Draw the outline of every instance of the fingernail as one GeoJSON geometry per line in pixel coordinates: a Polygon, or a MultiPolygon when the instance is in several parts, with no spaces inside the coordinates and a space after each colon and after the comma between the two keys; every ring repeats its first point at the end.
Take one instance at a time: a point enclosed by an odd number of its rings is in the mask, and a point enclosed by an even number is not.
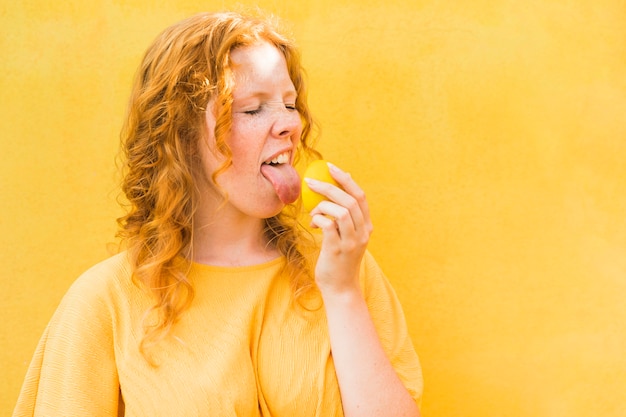
{"type": "Polygon", "coordinates": [[[332,170],[336,172],[341,172],[341,170],[336,166],[330,162],[327,162],[327,164],[330,170],[332,170]]]}
{"type": "Polygon", "coordinates": [[[329,162],[327,162],[328,166],[330,170],[335,172],[336,173],[342,173],[350,177],[352,176],[349,173],[342,170],[333,164],[329,162]]]}
{"type": "Polygon", "coordinates": [[[317,180],[309,177],[305,177],[304,180],[307,184],[312,185],[318,184],[321,182],[317,180]]]}

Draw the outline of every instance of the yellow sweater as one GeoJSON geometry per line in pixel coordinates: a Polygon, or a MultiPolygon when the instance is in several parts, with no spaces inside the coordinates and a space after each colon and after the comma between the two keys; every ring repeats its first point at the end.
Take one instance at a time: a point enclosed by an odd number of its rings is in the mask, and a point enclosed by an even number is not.
{"type": "MultiPolygon", "coordinates": [[[[42,336],[29,369],[13,416],[189,416],[290,416],[342,416],[341,400],[331,355],[324,308],[304,309],[295,307],[290,301],[292,291],[287,278],[279,273],[285,261],[282,257],[260,265],[230,268],[193,264],[189,275],[196,294],[190,309],[184,313],[171,336],[162,341],[153,351],[158,367],[150,366],[137,349],[142,335],[142,319],[151,302],[150,298],[131,281],[129,264],[123,252],[91,268],[76,281],[65,296],[42,336]]],[[[420,365],[408,334],[402,310],[394,292],[372,257],[367,253],[362,268],[362,286],[374,322],[390,360],[412,396],[419,402],[422,390],[422,378],[420,365]]],[[[310,307],[322,305],[319,298],[307,300],[310,307]]]]}

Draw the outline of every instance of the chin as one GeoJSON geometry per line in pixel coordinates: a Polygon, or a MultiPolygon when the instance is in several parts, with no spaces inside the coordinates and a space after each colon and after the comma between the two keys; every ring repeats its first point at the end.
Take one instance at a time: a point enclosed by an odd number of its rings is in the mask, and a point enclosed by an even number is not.
{"type": "Polygon", "coordinates": [[[267,219],[273,217],[274,217],[281,213],[285,206],[285,205],[281,203],[281,207],[279,209],[273,210],[268,210],[267,215],[266,214],[263,218],[267,219]]]}
{"type": "Polygon", "coordinates": [[[282,212],[285,208],[286,206],[287,205],[279,200],[275,206],[270,209],[268,209],[268,216],[265,218],[268,218],[276,216],[282,212]]]}
{"type": "Polygon", "coordinates": [[[252,210],[248,210],[247,212],[249,216],[263,219],[267,219],[275,216],[279,214],[284,208],[286,205],[276,198],[276,201],[269,202],[265,205],[256,207],[252,210]]]}

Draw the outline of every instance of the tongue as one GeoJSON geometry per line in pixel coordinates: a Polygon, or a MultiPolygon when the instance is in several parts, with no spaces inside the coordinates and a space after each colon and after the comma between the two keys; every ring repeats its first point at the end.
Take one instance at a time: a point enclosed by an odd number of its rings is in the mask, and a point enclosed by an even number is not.
{"type": "Polygon", "coordinates": [[[289,164],[283,164],[275,165],[263,164],[261,167],[261,172],[265,178],[271,182],[280,200],[285,204],[293,203],[299,197],[301,189],[301,183],[297,172],[294,167],[289,164]]]}

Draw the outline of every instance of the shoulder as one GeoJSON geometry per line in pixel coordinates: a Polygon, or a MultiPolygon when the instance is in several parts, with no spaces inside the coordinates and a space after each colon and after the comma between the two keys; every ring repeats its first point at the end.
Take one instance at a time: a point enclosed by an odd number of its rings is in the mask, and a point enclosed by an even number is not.
{"type": "Polygon", "coordinates": [[[122,277],[130,274],[131,269],[127,251],[123,251],[108,258],[94,265],[82,274],[77,281],[88,279],[102,279],[122,277]]]}
{"type": "Polygon", "coordinates": [[[121,298],[130,291],[133,285],[131,267],[126,252],[122,252],[96,264],[84,272],[73,282],[60,303],[59,310],[72,310],[88,315],[102,313],[107,310],[121,298]]]}
{"type": "Polygon", "coordinates": [[[101,290],[107,288],[128,284],[131,280],[132,273],[130,263],[128,259],[127,252],[121,252],[96,264],[88,269],[77,278],[71,286],[70,291],[83,292],[89,292],[101,290]]]}
{"type": "Polygon", "coordinates": [[[361,273],[372,274],[382,274],[382,271],[380,267],[374,257],[369,250],[366,250],[363,257],[361,268],[361,273]]]}
{"type": "Polygon", "coordinates": [[[373,291],[379,291],[384,289],[393,291],[387,278],[382,269],[372,254],[367,250],[364,255],[361,263],[360,276],[362,288],[366,295],[367,295],[373,291]]]}
{"type": "Polygon", "coordinates": [[[383,346],[394,368],[414,399],[419,403],[423,389],[423,380],[420,362],[409,333],[404,312],[396,292],[371,253],[366,252],[363,259],[361,269],[361,279],[364,295],[373,321],[383,346]]]}
{"type": "Polygon", "coordinates": [[[405,325],[405,319],[402,307],[396,292],[391,283],[371,253],[367,251],[362,259],[360,278],[362,291],[371,313],[375,319],[380,320],[388,325],[392,323],[396,323],[392,327],[405,325]]]}
{"type": "Polygon", "coordinates": [[[130,269],[125,254],[118,254],[95,265],[80,275],[69,288],[48,324],[34,355],[16,407],[15,415],[114,415],[119,393],[115,356],[118,314],[116,308],[123,294],[119,289],[124,280],[130,281],[130,269]]]}

